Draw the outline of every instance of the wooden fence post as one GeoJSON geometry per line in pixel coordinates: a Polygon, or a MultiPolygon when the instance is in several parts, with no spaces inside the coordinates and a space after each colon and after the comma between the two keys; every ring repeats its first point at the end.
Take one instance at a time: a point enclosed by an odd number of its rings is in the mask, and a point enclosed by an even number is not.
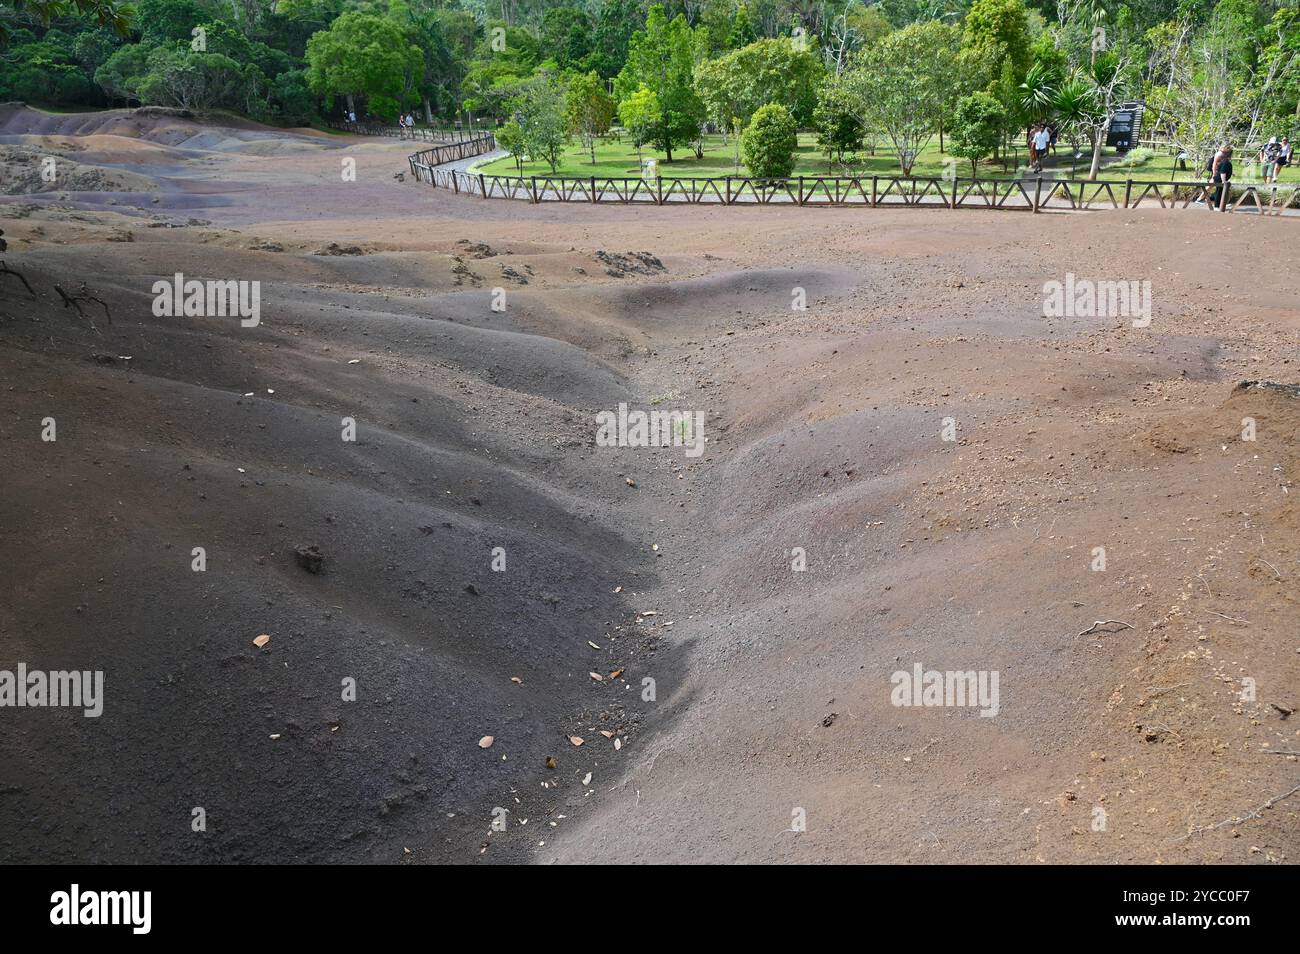
{"type": "Polygon", "coordinates": [[[656,204],[661,205],[663,204],[662,184],[662,177],[657,175],[656,180],[657,199],[656,204]]]}
{"type": "Polygon", "coordinates": [[[480,173],[478,175],[482,197],[486,199],[488,196],[486,191],[484,174],[480,173]]]}
{"type": "Polygon", "coordinates": [[[950,205],[951,210],[957,208],[957,199],[958,181],[956,176],[954,175],[952,186],[950,205]]]}
{"type": "Polygon", "coordinates": [[[873,175],[872,182],[871,207],[875,208],[878,205],[877,190],[878,177],[873,175]]]}
{"type": "Polygon", "coordinates": [[[732,204],[731,177],[727,176],[725,180],[726,196],[725,204],[730,205],[732,204]]]}
{"type": "Polygon", "coordinates": [[[1041,194],[1042,178],[1040,175],[1036,181],[1035,192],[1033,206],[1033,211],[1036,215],[1040,211],[1041,205],[1041,194]]]}
{"type": "Polygon", "coordinates": [[[535,205],[539,202],[536,182],[536,178],[534,175],[531,179],[532,200],[535,205]]]}
{"type": "Polygon", "coordinates": [[[1126,182],[1124,202],[1124,208],[1127,209],[1129,205],[1133,181],[1130,177],[1126,182]]]}
{"type": "Polygon", "coordinates": [[[805,204],[804,193],[804,176],[800,175],[798,179],[798,192],[799,196],[798,203],[801,207],[805,204]]]}
{"type": "Polygon", "coordinates": [[[590,179],[590,200],[593,204],[597,202],[596,191],[596,179],[593,175],[590,179]]]}

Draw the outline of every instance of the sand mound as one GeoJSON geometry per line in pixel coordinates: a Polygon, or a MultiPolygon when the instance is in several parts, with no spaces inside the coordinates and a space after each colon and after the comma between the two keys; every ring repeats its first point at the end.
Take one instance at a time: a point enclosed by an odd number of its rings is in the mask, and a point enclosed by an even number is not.
{"type": "Polygon", "coordinates": [[[46,192],[148,192],[157,190],[156,183],[149,177],[133,172],[84,164],[61,153],[23,146],[0,146],[0,194],[19,195],[46,192]]]}
{"type": "Polygon", "coordinates": [[[237,152],[254,142],[270,140],[274,150],[289,150],[297,144],[320,146],[320,141],[312,137],[296,136],[237,117],[223,115],[210,122],[203,122],[188,112],[155,107],[87,113],[61,114],[48,113],[18,104],[0,105],[0,137],[19,136],[78,136],[105,135],[126,137],[194,151],[237,152]]]}

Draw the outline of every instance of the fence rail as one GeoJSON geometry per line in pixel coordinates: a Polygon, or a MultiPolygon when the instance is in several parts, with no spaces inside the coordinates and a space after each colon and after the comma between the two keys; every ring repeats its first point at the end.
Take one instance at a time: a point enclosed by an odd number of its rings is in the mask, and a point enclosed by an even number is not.
{"type": "Polygon", "coordinates": [[[377,136],[431,142],[461,142],[476,139],[485,134],[479,130],[468,130],[457,127],[418,127],[407,128],[368,122],[349,123],[342,121],[328,121],[325,125],[329,128],[358,135],[377,136]]]}
{"type": "MultiPolygon", "coordinates": [[[[441,162],[411,159],[412,172],[418,180],[453,192],[490,198],[516,199],[533,203],[550,202],[741,205],[775,205],[871,207],[905,205],[952,209],[971,207],[1029,211],[1058,210],[1128,209],[1141,207],[1186,208],[1197,202],[1210,202],[1213,186],[1202,183],[1169,181],[940,178],[884,176],[759,179],[747,177],[654,179],[608,177],[502,176],[435,168],[441,162]]],[[[1271,215],[1300,209],[1300,187],[1253,184],[1233,187],[1220,203],[1225,212],[1244,208],[1271,215]]],[[[469,157],[473,152],[445,146],[419,154],[442,153],[450,156],[441,163],[469,157]]]]}
{"type": "MultiPolygon", "coordinates": [[[[1173,209],[1211,201],[1214,185],[1188,181],[1094,180],[912,177],[889,175],[767,179],[741,176],[672,179],[598,176],[509,176],[466,172],[438,167],[495,150],[494,135],[483,132],[472,138],[441,144],[408,157],[415,180],[463,194],[532,202],[553,202],[740,205],[859,206],[905,205],[955,209],[965,207],[1020,210],[1029,212],[1154,207],[1173,209]]],[[[1280,215],[1289,210],[1300,211],[1300,185],[1252,184],[1235,185],[1221,193],[1219,208],[1226,213],[1244,208],[1265,215],[1280,215]]]]}

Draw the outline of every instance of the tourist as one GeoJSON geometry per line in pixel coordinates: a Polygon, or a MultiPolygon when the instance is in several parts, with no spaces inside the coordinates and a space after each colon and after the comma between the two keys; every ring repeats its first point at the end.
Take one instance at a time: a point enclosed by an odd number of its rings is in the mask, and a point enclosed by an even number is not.
{"type": "Polygon", "coordinates": [[[1036,171],[1042,173],[1042,161],[1050,146],[1051,140],[1051,135],[1047,127],[1044,125],[1039,127],[1034,136],[1034,147],[1037,158],[1036,163],[1036,171]]]}
{"type": "Polygon", "coordinates": [[[1226,201],[1230,194],[1230,183],[1233,173],[1233,167],[1231,159],[1233,152],[1232,146],[1224,146],[1214,166],[1214,172],[1212,181],[1216,187],[1213,193],[1210,204],[1212,209],[1219,210],[1221,198],[1226,201]]]}
{"type": "Polygon", "coordinates": [[[1277,163],[1281,153],[1281,146],[1275,135],[1261,148],[1258,159],[1260,163],[1263,182],[1267,184],[1274,182],[1276,178],[1277,163]]]}
{"type": "Polygon", "coordinates": [[[1284,168],[1290,164],[1292,147],[1287,136],[1283,136],[1281,141],[1276,173],[1274,181],[1280,179],[1284,168]]]}
{"type": "MultiPolygon", "coordinates": [[[[1206,168],[1209,184],[1215,184],[1218,167],[1224,156],[1225,151],[1228,147],[1225,145],[1219,147],[1207,161],[1206,168]]],[[[1197,200],[1197,202],[1203,202],[1206,200],[1202,197],[1197,200]]]]}

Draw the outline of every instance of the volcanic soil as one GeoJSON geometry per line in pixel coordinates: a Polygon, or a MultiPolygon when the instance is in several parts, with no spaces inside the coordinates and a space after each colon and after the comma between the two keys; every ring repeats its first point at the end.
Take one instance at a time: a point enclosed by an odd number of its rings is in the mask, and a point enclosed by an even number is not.
{"type": "Polygon", "coordinates": [[[410,180],[406,144],[147,110],[56,116],[13,105],[0,108],[0,215],[11,273],[0,278],[0,669],[103,670],[104,711],[0,707],[0,860],[7,862],[539,862],[1287,863],[1300,851],[1300,489],[1300,393],[1300,368],[1294,220],[1159,209],[1042,215],[972,210],[531,204],[456,196],[410,180]],[[154,282],[185,279],[260,281],[260,319],[155,316],[154,282]],[[1065,278],[1150,282],[1152,317],[1044,317],[1044,287],[1065,278]],[[596,415],[619,408],[702,413],[705,448],[598,446],[596,415]],[[926,670],[998,673],[998,710],[893,705],[893,673],[926,670]]]}

